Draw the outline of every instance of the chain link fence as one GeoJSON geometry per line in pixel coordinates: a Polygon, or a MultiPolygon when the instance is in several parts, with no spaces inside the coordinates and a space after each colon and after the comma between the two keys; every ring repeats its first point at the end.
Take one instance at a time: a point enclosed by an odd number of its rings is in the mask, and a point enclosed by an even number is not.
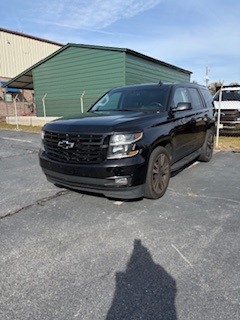
{"type": "Polygon", "coordinates": [[[56,98],[52,98],[46,93],[43,97],[39,98],[36,100],[37,110],[37,116],[42,117],[47,117],[72,116],[82,114],[87,112],[93,102],[93,99],[90,99],[83,96],[79,96],[78,98],[61,98],[63,97],[56,98]]]}
{"type": "Polygon", "coordinates": [[[214,102],[214,106],[216,111],[216,125],[217,129],[216,138],[216,148],[231,150],[236,151],[240,151],[240,86],[225,86],[218,91],[213,98],[214,102]]]}
{"type": "MultiPolygon", "coordinates": [[[[17,129],[18,129],[20,122],[19,118],[24,118],[26,119],[30,117],[32,117],[36,115],[36,108],[34,100],[30,100],[26,101],[27,100],[22,97],[22,95],[14,94],[15,95],[11,95],[11,99],[7,100],[3,101],[5,100],[0,101],[0,117],[2,122],[10,123],[11,124],[15,124],[17,129]]],[[[30,122],[26,121],[26,125],[30,124],[28,123],[30,122]]]]}
{"type": "Polygon", "coordinates": [[[5,99],[0,99],[0,121],[2,118],[2,122],[16,126],[17,131],[20,125],[35,126],[43,126],[44,124],[57,118],[64,117],[78,116],[87,112],[91,106],[97,99],[99,97],[89,97],[85,94],[85,90],[79,94],[79,97],[70,98],[65,96],[56,98],[52,98],[50,94],[46,93],[41,97],[26,101],[21,94],[12,94],[8,101],[5,99]]]}

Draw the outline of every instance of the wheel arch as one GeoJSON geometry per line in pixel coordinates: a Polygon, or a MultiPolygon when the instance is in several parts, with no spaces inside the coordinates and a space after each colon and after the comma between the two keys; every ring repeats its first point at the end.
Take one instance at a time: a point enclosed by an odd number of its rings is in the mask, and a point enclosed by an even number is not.
{"type": "Polygon", "coordinates": [[[165,148],[167,151],[169,155],[171,161],[172,159],[173,148],[170,137],[165,139],[159,139],[153,142],[150,148],[149,147],[148,160],[149,162],[149,158],[152,152],[155,148],[160,146],[165,148]]]}

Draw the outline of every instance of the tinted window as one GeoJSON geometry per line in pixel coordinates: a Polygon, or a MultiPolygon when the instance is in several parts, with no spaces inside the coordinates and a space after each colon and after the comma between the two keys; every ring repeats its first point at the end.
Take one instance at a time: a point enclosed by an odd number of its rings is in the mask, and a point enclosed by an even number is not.
{"type": "Polygon", "coordinates": [[[97,104],[98,106],[98,110],[102,110],[100,111],[107,110],[117,110],[118,108],[121,96],[121,93],[119,92],[114,92],[113,94],[109,94],[109,93],[105,95],[105,96],[101,98],[97,104]]]}
{"type": "Polygon", "coordinates": [[[203,108],[204,106],[201,98],[197,89],[195,88],[189,88],[189,91],[192,98],[192,108],[195,109],[203,108]]]}
{"type": "Polygon", "coordinates": [[[94,105],[92,109],[94,111],[113,110],[139,111],[166,111],[166,107],[169,91],[169,87],[150,87],[149,88],[143,87],[139,87],[121,88],[113,90],[109,92],[104,96],[94,105]]]}
{"type": "Polygon", "coordinates": [[[227,99],[235,101],[240,101],[240,91],[235,91],[237,90],[233,91],[226,92],[226,99],[224,100],[229,100],[227,99]]]}
{"type": "Polygon", "coordinates": [[[178,103],[183,102],[191,102],[190,99],[188,92],[186,88],[177,88],[174,93],[173,98],[172,105],[174,108],[177,107],[178,103]]]}
{"type": "Polygon", "coordinates": [[[213,98],[211,94],[208,89],[201,88],[201,92],[203,96],[205,101],[206,101],[206,102],[208,106],[211,102],[212,103],[213,98]]]}
{"type": "MultiPolygon", "coordinates": [[[[240,101],[240,91],[235,90],[233,91],[229,90],[227,91],[222,91],[222,101],[240,101]]],[[[220,96],[218,92],[214,98],[215,101],[219,101],[219,96],[220,96]]]]}

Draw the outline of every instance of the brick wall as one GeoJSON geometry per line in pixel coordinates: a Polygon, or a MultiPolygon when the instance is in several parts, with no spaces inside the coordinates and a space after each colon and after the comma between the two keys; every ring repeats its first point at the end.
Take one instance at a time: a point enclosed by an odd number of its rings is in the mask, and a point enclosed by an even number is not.
{"type": "MultiPolygon", "coordinates": [[[[33,92],[30,90],[21,90],[21,92],[17,93],[10,93],[13,99],[17,97],[16,104],[17,108],[17,112],[19,116],[30,115],[34,115],[36,114],[36,110],[35,108],[33,92]]],[[[6,100],[6,96],[5,89],[1,87],[0,88],[0,121],[4,121],[5,122],[7,116],[14,116],[15,114],[15,109],[13,101],[11,102],[7,102],[6,100]]],[[[0,81],[8,81],[9,79],[0,77],[0,81]]]]}

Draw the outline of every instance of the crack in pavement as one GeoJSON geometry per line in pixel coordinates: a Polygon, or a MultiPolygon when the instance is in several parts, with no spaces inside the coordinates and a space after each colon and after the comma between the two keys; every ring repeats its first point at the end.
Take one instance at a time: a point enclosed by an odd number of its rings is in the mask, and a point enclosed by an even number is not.
{"type": "Polygon", "coordinates": [[[37,205],[44,206],[46,202],[47,202],[53,199],[62,196],[60,195],[64,195],[70,192],[68,191],[70,190],[62,190],[53,195],[46,197],[43,198],[35,201],[35,202],[17,209],[9,212],[2,216],[0,216],[0,220],[1,220],[7,217],[11,216],[20,212],[23,210],[28,209],[32,207],[37,204],[37,205]]]}

